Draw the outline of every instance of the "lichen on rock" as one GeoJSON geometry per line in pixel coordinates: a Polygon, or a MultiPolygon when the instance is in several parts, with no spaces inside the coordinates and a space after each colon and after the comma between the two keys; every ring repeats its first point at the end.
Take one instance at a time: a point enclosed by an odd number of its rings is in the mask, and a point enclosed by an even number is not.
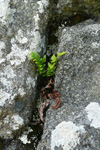
{"type": "Polygon", "coordinates": [[[0,72],[0,111],[1,109],[0,121],[1,129],[0,138],[6,139],[10,139],[14,137],[16,135],[16,131],[18,132],[21,128],[27,124],[28,124],[32,114],[33,108],[33,103],[37,100],[35,99],[37,94],[36,90],[38,75],[35,68],[34,64],[30,61],[30,51],[37,51],[41,53],[41,54],[45,52],[46,48],[45,44],[46,42],[46,27],[48,19],[48,12],[49,0],[33,1],[34,0],[26,1],[28,0],[23,1],[13,0],[0,0],[0,23],[1,21],[0,28],[0,72]],[[9,119],[8,124],[6,121],[8,117],[9,119]],[[42,18],[42,22],[41,24],[41,20],[42,18]],[[41,12],[40,10],[41,7],[41,12]]]}
{"type": "Polygon", "coordinates": [[[76,126],[73,122],[66,122],[64,121],[62,122],[56,126],[56,128],[52,131],[51,136],[51,150],[52,150],[56,149],[54,148],[57,147],[61,146],[63,149],[64,150],[72,150],[78,145],[76,144],[80,144],[80,139],[79,135],[82,135],[85,131],[84,127],[82,126],[78,126],[80,127],[76,126]]]}
{"type": "Polygon", "coordinates": [[[91,19],[71,27],[64,27],[60,28],[59,35],[58,48],[58,52],[67,51],[67,54],[62,57],[59,61],[57,67],[55,78],[55,87],[59,92],[61,96],[62,102],[61,108],[54,111],[50,108],[47,112],[46,119],[44,127],[44,132],[41,141],[38,146],[36,150],[49,150],[64,149],[68,150],[81,149],[83,150],[88,149],[88,150],[93,149],[99,149],[100,120],[100,114],[99,110],[100,100],[100,46],[99,42],[100,38],[100,23],[93,21],[91,19]],[[83,135],[78,129],[82,126],[84,130],[83,135]],[[51,140],[51,145],[49,144],[51,140]]]}
{"type": "Polygon", "coordinates": [[[86,113],[87,111],[87,116],[90,122],[90,126],[96,128],[100,128],[100,108],[99,104],[100,103],[92,102],[89,104],[88,105],[85,109],[86,113]]]}

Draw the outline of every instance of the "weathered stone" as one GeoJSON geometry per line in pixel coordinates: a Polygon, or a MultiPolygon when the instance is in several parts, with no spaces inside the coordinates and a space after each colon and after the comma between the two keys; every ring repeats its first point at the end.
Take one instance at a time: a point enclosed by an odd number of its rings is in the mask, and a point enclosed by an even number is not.
{"type": "MultiPolygon", "coordinates": [[[[92,21],[93,20],[89,20],[82,23],[76,25],[72,27],[66,27],[60,31],[59,40],[59,48],[58,52],[67,51],[69,52],[58,60],[59,62],[57,68],[55,80],[55,89],[57,89],[61,95],[61,100],[63,101],[62,105],[58,110],[54,110],[50,107],[47,112],[45,125],[44,127],[44,131],[41,142],[39,144],[37,150],[61,150],[59,149],[68,150],[90,150],[100,149],[100,23],[92,21]]],[[[56,102],[51,102],[54,103],[56,102]]]]}
{"type": "Polygon", "coordinates": [[[29,0],[31,1],[25,0],[21,1],[15,0],[0,0],[0,137],[5,139],[12,138],[13,138],[14,133],[23,126],[27,124],[29,122],[29,118],[31,117],[33,102],[35,101],[36,93],[37,78],[38,74],[37,75],[35,67],[30,60],[30,51],[37,51],[41,54],[45,53],[46,48],[45,44],[46,40],[46,27],[48,19],[48,12],[49,0],[40,0],[42,1],[34,0],[29,0]]]}
{"type": "Polygon", "coordinates": [[[80,19],[80,16],[77,16],[76,18],[76,22],[81,19],[82,19],[82,16],[89,18],[87,17],[96,17],[100,16],[100,1],[98,0],[97,1],[93,0],[58,0],[57,7],[57,12],[59,15],[57,16],[61,16],[62,19],[62,16],[64,20],[65,19],[69,18],[78,14],[78,15],[82,15],[80,19]]]}
{"type": "Polygon", "coordinates": [[[4,146],[6,147],[3,148],[3,150],[29,150],[31,149],[25,146],[27,145],[21,144],[21,142],[17,140],[11,140],[13,141],[8,143],[10,144],[6,143],[8,144],[4,146]]]}

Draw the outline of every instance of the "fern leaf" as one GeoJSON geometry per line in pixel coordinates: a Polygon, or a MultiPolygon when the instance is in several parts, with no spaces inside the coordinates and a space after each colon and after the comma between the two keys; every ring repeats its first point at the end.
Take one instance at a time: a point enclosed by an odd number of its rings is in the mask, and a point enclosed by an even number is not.
{"type": "Polygon", "coordinates": [[[62,53],[58,53],[57,56],[58,57],[59,57],[66,54],[68,52],[60,52],[62,53]]]}

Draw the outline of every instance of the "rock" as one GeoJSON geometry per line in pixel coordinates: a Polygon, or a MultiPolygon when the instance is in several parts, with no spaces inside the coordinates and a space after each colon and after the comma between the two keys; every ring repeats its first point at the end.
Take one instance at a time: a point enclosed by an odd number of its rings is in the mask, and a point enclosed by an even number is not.
{"type": "Polygon", "coordinates": [[[8,143],[10,144],[7,143],[7,146],[5,143],[6,146],[2,149],[5,150],[31,150],[27,148],[26,147],[25,145],[20,143],[20,141],[16,140],[11,140],[13,141],[8,143]]]}
{"type": "MultiPolygon", "coordinates": [[[[84,20],[85,16],[87,18],[96,17],[96,19],[99,15],[100,17],[100,1],[98,0],[97,1],[91,0],[58,0],[58,2],[56,6],[56,10],[61,19],[64,18],[62,19],[67,19],[74,16],[73,20],[75,21],[76,19],[76,23],[80,21],[79,20],[83,18],[84,20]]],[[[68,19],[67,21],[69,21],[68,19]]]]}
{"type": "MultiPolygon", "coordinates": [[[[100,22],[95,22],[91,20],[88,20],[84,22],[71,27],[67,27],[63,28],[60,32],[59,39],[59,48],[58,52],[67,51],[69,52],[59,59],[59,60],[56,72],[55,81],[55,87],[61,95],[61,100],[63,101],[62,106],[58,109],[54,110],[50,107],[46,114],[46,118],[43,135],[41,141],[38,146],[37,150],[77,150],[75,149],[84,150],[100,149],[100,92],[100,22]]],[[[56,102],[51,102],[54,103],[56,102]]]]}
{"type": "Polygon", "coordinates": [[[48,11],[49,1],[47,0],[40,0],[42,1],[34,0],[29,0],[31,1],[25,0],[21,1],[15,0],[1,0],[0,3],[0,138],[5,139],[12,139],[18,130],[24,126],[28,123],[32,113],[33,108],[33,102],[35,102],[36,93],[37,79],[38,75],[36,71],[35,65],[30,61],[30,51],[36,51],[43,55],[46,49],[45,42],[46,44],[46,27],[48,19],[48,11]]]}

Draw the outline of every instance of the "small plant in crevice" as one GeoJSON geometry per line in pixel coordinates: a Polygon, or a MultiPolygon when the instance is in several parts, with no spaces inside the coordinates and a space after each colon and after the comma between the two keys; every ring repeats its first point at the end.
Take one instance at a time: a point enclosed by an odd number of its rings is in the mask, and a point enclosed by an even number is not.
{"type": "Polygon", "coordinates": [[[49,82],[44,88],[41,89],[41,95],[42,99],[48,99],[49,97],[50,100],[56,98],[57,101],[56,106],[52,106],[53,109],[55,109],[59,108],[61,104],[61,100],[60,99],[61,95],[59,94],[57,90],[54,89],[54,82],[51,78],[49,82]]]}
{"type": "Polygon", "coordinates": [[[36,64],[38,68],[39,74],[44,77],[51,77],[51,79],[50,79],[48,84],[43,88],[41,89],[41,93],[40,98],[43,100],[45,100],[41,105],[39,109],[40,118],[43,123],[44,121],[44,113],[45,109],[47,109],[50,104],[50,101],[47,99],[55,99],[56,97],[56,101],[57,101],[55,106],[52,106],[53,109],[56,109],[60,107],[62,102],[60,99],[61,95],[59,94],[57,90],[54,89],[54,82],[52,78],[53,77],[54,77],[56,69],[57,63],[59,57],[66,54],[68,52],[62,52],[57,54],[57,57],[54,53],[51,57],[50,60],[50,62],[47,62],[46,57],[46,55],[42,56],[44,57],[42,59],[39,54],[36,52],[31,52],[31,58],[36,64]]]}
{"type": "Polygon", "coordinates": [[[52,106],[53,109],[56,109],[60,107],[62,102],[60,99],[61,95],[59,94],[57,90],[54,89],[54,82],[51,78],[49,82],[44,88],[41,89],[41,98],[46,100],[44,101],[45,102],[41,104],[39,111],[41,121],[45,122],[44,121],[44,113],[45,109],[47,109],[50,104],[49,98],[51,100],[56,98],[56,102],[57,101],[55,106],[52,106]]]}
{"type": "Polygon", "coordinates": [[[45,54],[43,58],[40,58],[40,54],[39,56],[38,52],[31,52],[31,58],[36,64],[38,68],[39,74],[43,76],[54,76],[55,74],[57,62],[59,57],[66,54],[68,52],[62,52],[57,54],[57,55],[56,57],[54,53],[51,57],[51,61],[47,63],[46,60],[46,56],[45,54]]]}

